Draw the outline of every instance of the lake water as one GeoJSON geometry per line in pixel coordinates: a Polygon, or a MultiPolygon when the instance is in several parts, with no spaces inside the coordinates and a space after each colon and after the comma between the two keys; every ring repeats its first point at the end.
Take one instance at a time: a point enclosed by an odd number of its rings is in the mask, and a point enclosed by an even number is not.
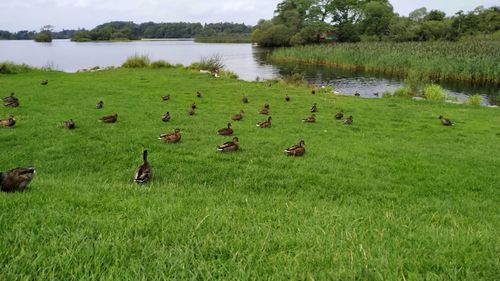
{"type": "MultiPolygon", "coordinates": [[[[69,40],[55,40],[51,43],[37,43],[33,41],[0,41],[0,61],[11,61],[17,63],[23,63],[38,67],[49,67],[68,72],[72,72],[93,67],[119,66],[130,56],[135,54],[146,55],[153,60],[165,60],[175,64],[179,63],[188,65],[199,60],[203,57],[209,57],[215,54],[221,55],[227,68],[237,73],[241,79],[247,80],[280,78],[295,71],[303,72],[309,82],[319,85],[333,85],[336,91],[346,94],[353,94],[357,92],[366,97],[375,97],[376,92],[381,96],[384,91],[393,91],[403,85],[401,79],[374,75],[373,74],[348,72],[320,66],[312,66],[277,64],[271,64],[265,60],[269,51],[249,44],[215,44],[197,43],[190,40],[164,40],[121,42],[102,42],[76,43],[69,40]]],[[[460,100],[465,100],[468,95],[480,93],[486,105],[489,101],[489,96],[498,93],[499,89],[492,87],[476,87],[465,84],[442,84],[448,93],[455,96],[460,100]]]]}

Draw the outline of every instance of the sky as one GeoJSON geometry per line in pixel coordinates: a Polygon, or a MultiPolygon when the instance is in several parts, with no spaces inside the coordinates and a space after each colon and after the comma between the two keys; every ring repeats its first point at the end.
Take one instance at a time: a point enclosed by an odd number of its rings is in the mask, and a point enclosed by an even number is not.
{"type": "MultiPolygon", "coordinates": [[[[42,26],[50,24],[54,26],[55,30],[85,28],[90,29],[100,24],[111,21],[132,21],[139,23],[150,21],[157,22],[219,22],[223,21],[243,23],[254,25],[260,19],[268,19],[272,17],[276,6],[282,0],[145,0],[0,0],[0,30],[16,31],[21,30],[39,30],[42,26]]],[[[488,7],[500,4],[500,0],[390,0],[396,12],[401,15],[405,15],[414,10],[424,6],[430,9],[438,9],[444,11],[449,15],[453,14],[459,10],[469,11],[480,5],[488,7]]]]}

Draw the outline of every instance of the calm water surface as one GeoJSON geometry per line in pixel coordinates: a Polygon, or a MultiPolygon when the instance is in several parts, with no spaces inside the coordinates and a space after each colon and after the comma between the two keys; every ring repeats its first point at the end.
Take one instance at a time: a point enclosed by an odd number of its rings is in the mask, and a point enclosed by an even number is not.
{"type": "MultiPolygon", "coordinates": [[[[375,97],[376,92],[381,96],[384,91],[393,91],[403,85],[401,79],[387,77],[364,73],[356,73],[317,66],[310,66],[271,64],[265,60],[269,51],[249,44],[216,44],[196,43],[190,40],[135,41],[129,42],[101,42],[77,43],[66,40],[55,40],[51,43],[37,43],[33,41],[0,41],[0,61],[10,61],[40,67],[49,67],[68,72],[75,72],[79,70],[94,67],[119,66],[130,56],[136,54],[147,55],[153,60],[165,60],[175,64],[179,63],[186,65],[199,61],[203,57],[209,57],[215,54],[221,55],[227,68],[237,73],[241,79],[247,80],[280,78],[295,71],[303,72],[309,82],[320,85],[333,85],[336,91],[346,94],[353,94],[357,92],[366,97],[375,97]]],[[[457,96],[459,100],[465,100],[468,95],[479,93],[483,96],[484,104],[488,103],[489,95],[497,94],[500,89],[484,87],[475,87],[463,84],[441,84],[449,94],[457,96]]]]}

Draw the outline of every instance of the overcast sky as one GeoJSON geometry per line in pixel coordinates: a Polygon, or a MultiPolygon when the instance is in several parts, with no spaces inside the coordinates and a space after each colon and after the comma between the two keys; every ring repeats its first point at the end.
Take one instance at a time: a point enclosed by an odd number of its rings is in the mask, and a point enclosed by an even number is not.
{"type": "MultiPolygon", "coordinates": [[[[67,29],[75,29],[81,27],[89,29],[105,22],[118,20],[131,21],[138,23],[149,21],[160,22],[219,22],[223,21],[242,22],[253,25],[261,18],[269,19],[273,16],[273,12],[276,6],[282,0],[146,0],[0,0],[0,30],[16,31],[25,29],[32,30],[37,30],[42,26],[48,24],[54,25],[56,30],[67,29]]],[[[440,9],[450,15],[459,10],[469,11],[480,5],[487,7],[499,5],[499,0],[391,0],[396,12],[405,16],[411,11],[426,5],[427,9],[440,9]]]]}

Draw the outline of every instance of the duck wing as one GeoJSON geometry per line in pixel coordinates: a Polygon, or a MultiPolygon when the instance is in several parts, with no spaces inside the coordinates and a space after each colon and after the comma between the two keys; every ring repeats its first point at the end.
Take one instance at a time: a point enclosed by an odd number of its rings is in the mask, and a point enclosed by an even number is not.
{"type": "Polygon", "coordinates": [[[138,183],[144,183],[148,181],[152,176],[152,170],[150,165],[148,164],[150,163],[146,163],[142,165],[136,170],[136,172],[134,176],[134,181],[138,183]]]}

